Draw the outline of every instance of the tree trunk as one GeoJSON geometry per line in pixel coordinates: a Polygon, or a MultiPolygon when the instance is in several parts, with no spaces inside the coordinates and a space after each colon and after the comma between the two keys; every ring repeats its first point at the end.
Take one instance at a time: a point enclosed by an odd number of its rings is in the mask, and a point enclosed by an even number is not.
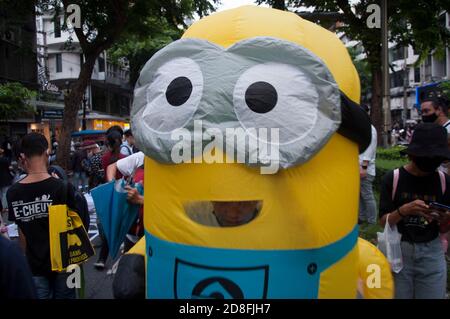
{"type": "Polygon", "coordinates": [[[57,159],[58,165],[67,170],[69,167],[70,154],[71,138],[71,133],[75,130],[78,119],[78,111],[82,102],[85,91],[90,82],[91,77],[94,65],[99,53],[91,53],[90,55],[86,55],[86,61],[81,67],[80,73],[78,78],[71,87],[69,94],[65,96],[64,103],[65,103],[62,127],[58,142],[57,159]]]}
{"type": "Polygon", "coordinates": [[[370,113],[372,122],[377,131],[378,146],[382,144],[382,135],[384,127],[382,104],[382,73],[381,68],[377,67],[371,67],[372,79],[372,90],[371,105],[371,109],[370,113]]]}

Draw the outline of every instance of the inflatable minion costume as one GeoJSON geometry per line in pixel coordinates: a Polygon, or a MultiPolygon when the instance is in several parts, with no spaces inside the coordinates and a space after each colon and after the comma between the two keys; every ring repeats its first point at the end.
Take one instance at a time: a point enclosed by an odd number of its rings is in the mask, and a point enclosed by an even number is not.
{"type": "Polygon", "coordinates": [[[173,42],[153,56],[144,67],[136,86],[132,115],[132,129],[139,147],[146,154],[145,169],[145,243],[139,242],[132,252],[146,255],[146,298],[356,298],[358,277],[364,283],[372,273],[366,271],[369,264],[378,264],[379,284],[372,290],[363,285],[364,297],[391,298],[393,289],[388,263],[379,251],[370,244],[358,238],[357,220],[359,185],[358,153],[368,146],[371,134],[369,119],[357,103],[360,98],[359,78],[345,47],[334,34],[291,13],[253,6],[247,6],[207,16],[191,26],[180,40],[173,42]],[[210,153],[215,158],[225,158],[223,163],[206,158],[198,159],[199,154],[187,147],[188,162],[176,163],[172,152],[179,142],[177,129],[192,133],[190,143],[202,143],[202,134],[194,133],[196,122],[201,121],[203,130],[213,129],[224,134],[227,129],[243,129],[259,146],[258,150],[245,150],[245,163],[232,163],[229,153],[216,149],[210,153]],[[186,212],[187,204],[197,202],[260,201],[261,207],[255,219],[238,227],[210,227],[193,221],[186,212]],[[277,129],[278,142],[253,134],[258,128],[277,129]],[[264,168],[276,162],[281,169],[273,174],[262,174],[264,168]],[[259,148],[271,149],[275,142],[279,152],[260,156],[259,148]],[[257,157],[257,164],[248,160],[257,157]]]}

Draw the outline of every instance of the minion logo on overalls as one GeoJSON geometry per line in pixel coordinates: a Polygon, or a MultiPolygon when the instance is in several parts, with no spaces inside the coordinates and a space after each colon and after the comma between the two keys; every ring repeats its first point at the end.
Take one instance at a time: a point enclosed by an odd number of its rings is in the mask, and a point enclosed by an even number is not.
{"type": "Polygon", "coordinates": [[[357,103],[360,97],[359,78],[345,47],[334,34],[291,13],[253,6],[247,6],[207,16],[191,26],[181,39],[162,49],[147,62],[136,85],[132,113],[132,129],[139,148],[146,154],[144,214],[147,298],[356,298],[358,277],[366,278],[361,266],[375,262],[382,267],[382,287],[373,292],[365,289],[365,297],[392,297],[392,283],[387,262],[375,248],[367,259],[368,243],[358,244],[357,216],[359,192],[358,152],[364,150],[370,142],[370,120],[357,103]],[[262,203],[254,220],[236,227],[213,227],[197,222],[189,216],[187,206],[197,202],[257,202],[262,203]],[[214,149],[212,157],[226,159],[221,162],[198,158],[199,154],[191,150],[191,145],[204,143],[203,134],[194,131],[199,120],[202,124],[202,133],[208,130],[225,134],[230,129],[241,129],[258,142],[259,149],[245,150],[245,163],[235,163],[223,149],[214,149]],[[173,151],[181,141],[172,138],[184,132],[193,133],[187,147],[189,160],[179,163],[173,159],[173,151]],[[255,128],[275,129],[279,132],[277,141],[252,134],[255,128]],[[263,168],[274,161],[281,167],[275,174],[261,174],[263,168]],[[260,156],[259,148],[269,149],[275,144],[278,153],[260,156]],[[255,163],[248,160],[256,157],[260,160],[255,163]],[[358,253],[364,245],[366,254],[358,253]]]}

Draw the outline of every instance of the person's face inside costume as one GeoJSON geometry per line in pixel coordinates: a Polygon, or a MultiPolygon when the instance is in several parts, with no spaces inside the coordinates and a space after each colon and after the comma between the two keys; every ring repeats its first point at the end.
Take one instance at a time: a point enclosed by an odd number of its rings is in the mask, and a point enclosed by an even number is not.
{"type": "Polygon", "coordinates": [[[257,207],[258,201],[232,201],[228,202],[214,201],[213,203],[214,213],[219,223],[222,227],[226,227],[237,226],[245,224],[249,222],[256,216],[257,212],[257,207]]]}
{"type": "Polygon", "coordinates": [[[428,123],[432,123],[436,121],[439,116],[441,111],[439,108],[435,108],[432,101],[428,101],[421,103],[422,120],[423,122],[428,123]]]}
{"type": "Polygon", "coordinates": [[[444,161],[444,159],[439,157],[422,157],[412,156],[410,157],[412,161],[419,170],[425,173],[431,173],[435,171],[444,161]]]}

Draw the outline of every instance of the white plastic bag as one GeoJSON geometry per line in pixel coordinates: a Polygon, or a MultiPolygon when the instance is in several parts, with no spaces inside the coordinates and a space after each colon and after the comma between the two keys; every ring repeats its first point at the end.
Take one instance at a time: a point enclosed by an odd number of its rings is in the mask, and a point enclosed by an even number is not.
{"type": "Polygon", "coordinates": [[[401,248],[401,235],[398,231],[396,225],[390,227],[388,220],[390,215],[388,214],[385,227],[384,232],[377,232],[378,242],[378,247],[383,253],[387,258],[391,266],[391,270],[396,273],[398,273],[402,270],[403,266],[403,262],[401,248]]]}

